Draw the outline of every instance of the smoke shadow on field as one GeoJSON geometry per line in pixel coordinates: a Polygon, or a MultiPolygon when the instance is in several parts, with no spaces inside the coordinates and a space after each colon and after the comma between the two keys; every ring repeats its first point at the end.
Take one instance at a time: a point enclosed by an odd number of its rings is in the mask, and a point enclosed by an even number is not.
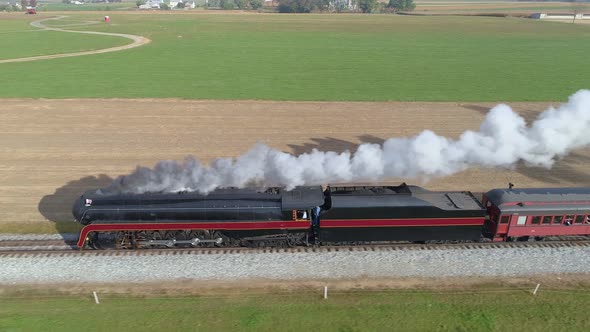
{"type": "MultiPolygon", "coordinates": [[[[506,104],[513,109],[514,113],[515,112],[523,118],[524,118],[527,124],[529,125],[536,120],[539,114],[547,108],[544,108],[540,110],[526,109],[520,109],[512,107],[509,103],[506,104]]],[[[472,104],[465,104],[461,106],[467,109],[475,111],[481,114],[485,117],[494,106],[490,107],[472,104]]]]}
{"type": "Polygon", "coordinates": [[[382,145],[385,141],[385,139],[371,135],[369,135],[365,134],[365,135],[358,136],[359,140],[364,144],[365,143],[377,144],[382,145]]]}
{"type": "Polygon", "coordinates": [[[527,177],[553,184],[560,185],[564,185],[564,182],[569,183],[573,186],[590,186],[590,174],[579,169],[576,165],[590,165],[590,156],[577,153],[572,153],[556,162],[554,166],[550,169],[539,167],[530,167],[520,162],[516,167],[516,171],[527,177]]]}
{"type": "Polygon", "coordinates": [[[75,200],[81,196],[87,190],[102,188],[108,186],[114,179],[104,174],[96,176],[89,176],[76,180],[71,181],[61,187],[55,189],[55,193],[44,196],[40,201],[38,205],[38,210],[46,219],[55,223],[56,230],[62,235],[76,232],[79,228],[79,224],[76,223],[72,214],[72,208],[75,200]]]}
{"type": "Polygon", "coordinates": [[[485,116],[489,112],[491,108],[479,105],[470,104],[466,104],[461,106],[464,107],[464,108],[475,111],[485,116]]]}
{"type": "Polygon", "coordinates": [[[299,155],[305,153],[310,153],[314,149],[321,151],[333,151],[339,153],[341,153],[348,150],[353,153],[357,150],[358,146],[365,143],[383,144],[385,140],[381,138],[371,135],[362,135],[358,137],[360,143],[329,137],[323,138],[311,138],[312,143],[306,143],[301,145],[293,144],[287,145],[291,148],[293,155],[299,155]]]}

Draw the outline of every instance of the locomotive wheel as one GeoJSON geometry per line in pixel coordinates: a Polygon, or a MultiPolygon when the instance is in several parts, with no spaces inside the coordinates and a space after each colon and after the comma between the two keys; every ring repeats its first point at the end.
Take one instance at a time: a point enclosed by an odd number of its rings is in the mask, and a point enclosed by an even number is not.
{"type": "Polygon", "coordinates": [[[220,238],[222,242],[220,243],[214,243],[214,246],[217,247],[223,247],[232,245],[235,241],[232,240],[232,239],[221,232],[220,231],[216,231],[212,233],[212,235],[211,239],[213,239],[215,240],[220,238]]]}
{"type": "MultiPolygon", "coordinates": [[[[173,239],[181,241],[191,240],[196,237],[199,237],[196,232],[192,231],[186,231],[180,230],[182,231],[171,232],[170,239],[173,239]]],[[[182,247],[192,247],[192,245],[188,244],[177,244],[177,246],[182,247]]]]}
{"type": "Polygon", "coordinates": [[[293,236],[288,236],[285,242],[285,247],[291,248],[296,246],[298,242],[298,238],[293,236]]]}
{"type": "Polygon", "coordinates": [[[212,230],[206,230],[201,232],[198,236],[201,239],[211,241],[211,240],[215,240],[215,241],[220,238],[222,238],[221,243],[213,242],[207,242],[199,244],[199,246],[204,247],[212,248],[225,246],[227,245],[226,241],[226,237],[222,236],[221,232],[212,230]]]}
{"type": "MultiPolygon", "coordinates": [[[[152,232],[148,232],[148,234],[152,234],[151,238],[154,240],[170,240],[174,239],[174,232],[162,231],[156,231],[152,232]]],[[[166,245],[156,245],[157,248],[170,248],[170,246],[166,245]]]]}
{"type": "Polygon", "coordinates": [[[304,243],[305,234],[288,234],[284,243],[284,246],[290,248],[304,243]]]}
{"type": "Polygon", "coordinates": [[[87,243],[87,247],[92,249],[101,250],[112,250],[117,249],[116,243],[116,238],[117,232],[93,232],[88,238],[87,243]]]}
{"type": "Polygon", "coordinates": [[[180,230],[182,231],[178,231],[174,232],[173,236],[171,237],[177,240],[190,240],[195,237],[196,237],[196,234],[191,234],[195,232],[190,231],[186,231],[180,230]]]}
{"type": "Polygon", "coordinates": [[[87,237],[85,245],[85,248],[90,249],[101,249],[99,244],[98,241],[98,232],[94,232],[90,234],[87,237]]]}
{"type": "Polygon", "coordinates": [[[133,236],[132,232],[116,232],[114,237],[115,243],[115,249],[133,249],[131,241],[131,237],[133,236]]]}

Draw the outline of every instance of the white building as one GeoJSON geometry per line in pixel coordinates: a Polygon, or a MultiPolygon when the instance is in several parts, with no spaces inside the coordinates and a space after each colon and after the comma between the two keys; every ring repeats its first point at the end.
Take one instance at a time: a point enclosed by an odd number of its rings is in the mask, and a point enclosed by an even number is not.
{"type": "Polygon", "coordinates": [[[147,0],[145,3],[145,4],[139,6],[139,9],[158,9],[160,8],[160,4],[165,2],[162,0],[147,0]]]}

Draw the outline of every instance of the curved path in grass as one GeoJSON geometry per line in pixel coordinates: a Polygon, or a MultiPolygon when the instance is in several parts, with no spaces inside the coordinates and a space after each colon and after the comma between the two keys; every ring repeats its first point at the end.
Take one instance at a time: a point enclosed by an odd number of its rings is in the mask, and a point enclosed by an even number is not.
{"type": "Polygon", "coordinates": [[[150,39],[140,36],[128,34],[113,33],[92,31],[83,31],[69,30],[56,27],[48,27],[41,22],[48,20],[59,20],[68,16],[57,16],[59,17],[49,18],[32,22],[31,25],[42,30],[47,30],[64,32],[88,34],[112,36],[126,38],[134,41],[130,44],[120,46],[96,50],[67,53],[19,58],[0,60],[0,63],[22,62],[49,59],[80,56],[94,54],[113,52],[134,48],[150,43],[150,39]]]}

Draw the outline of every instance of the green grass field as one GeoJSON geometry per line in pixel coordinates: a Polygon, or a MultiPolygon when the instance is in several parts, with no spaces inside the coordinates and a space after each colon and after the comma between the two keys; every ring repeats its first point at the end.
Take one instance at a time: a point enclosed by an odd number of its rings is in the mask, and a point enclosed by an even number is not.
{"type": "MultiPolygon", "coordinates": [[[[333,100],[368,101],[402,100],[407,101],[531,101],[562,100],[578,89],[590,87],[590,69],[586,64],[590,48],[590,26],[536,21],[511,18],[456,17],[408,17],[389,15],[284,15],[128,14],[112,13],[112,25],[100,24],[81,29],[138,34],[152,39],[153,43],[143,47],[116,53],[24,63],[0,64],[0,77],[7,83],[0,92],[0,97],[64,98],[69,97],[176,97],[194,99],[333,100]]],[[[27,47],[28,38],[19,38],[15,32],[4,34],[16,49],[27,47]]],[[[91,15],[75,13],[68,20],[101,20],[101,13],[91,15]]],[[[21,53],[28,56],[50,52],[44,49],[37,52],[33,50],[21,53]]],[[[64,40],[55,44],[63,46],[72,34],[64,34],[64,40]]],[[[96,37],[83,37],[92,40],[96,37]]]]}
{"type": "Polygon", "coordinates": [[[91,295],[83,298],[73,297],[54,297],[0,298],[0,331],[155,331],[406,331],[569,331],[589,331],[590,319],[585,310],[590,300],[590,292],[586,289],[566,291],[553,291],[545,289],[536,296],[532,296],[529,290],[492,290],[480,289],[473,292],[437,292],[415,291],[351,292],[333,294],[326,300],[321,299],[319,293],[302,293],[232,296],[139,298],[133,297],[102,297],[100,305],[95,305],[91,295]]]}

